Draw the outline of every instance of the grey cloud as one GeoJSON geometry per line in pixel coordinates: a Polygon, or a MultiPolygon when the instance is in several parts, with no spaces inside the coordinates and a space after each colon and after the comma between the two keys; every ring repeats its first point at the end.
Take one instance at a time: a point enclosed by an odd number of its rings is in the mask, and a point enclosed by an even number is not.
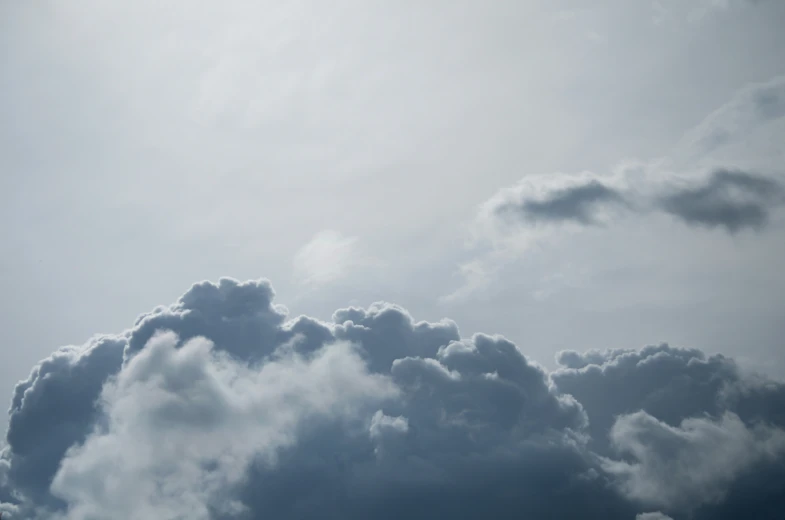
{"type": "Polygon", "coordinates": [[[306,423],[345,421],[371,413],[397,392],[388,377],[368,373],[362,359],[348,345],[332,345],[304,357],[289,349],[258,368],[250,368],[220,351],[214,352],[211,343],[199,337],[182,344],[173,332],[155,335],[143,350],[131,359],[115,380],[105,388],[101,407],[107,416],[106,425],[66,455],[53,483],[51,491],[69,504],[68,518],[95,518],[105,516],[107,511],[118,511],[120,516],[209,518],[210,513],[228,514],[227,503],[234,503],[230,509],[243,510],[241,503],[225,499],[224,490],[243,482],[246,467],[255,459],[274,465],[276,451],[295,442],[299,430],[306,423]]]}
{"type": "Polygon", "coordinates": [[[747,229],[760,230],[768,224],[772,211],[785,204],[785,186],[776,179],[741,170],[717,169],[705,178],[688,183],[671,180],[663,184],[655,184],[645,178],[628,180],[628,188],[612,187],[598,178],[563,187],[545,177],[519,185],[510,195],[510,189],[503,190],[487,203],[493,208],[492,217],[504,223],[513,222],[525,225],[544,223],[556,224],[569,222],[590,226],[605,222],[612,211],[621,209],[635,213],[664,212],[689,225],[712,228],[720,227],[732,234],[747,229]]]}
{"type": "MultiPolygon", "coordinates": [[[[265,280],[240,283],[223,278],[217,285],[207,282],[197,283],[172,306],[156,308],[153,312],[139,317],[128,341],[126,356],[140,350],[157,330],[167,329],[176,331],[183,340],[203,335],[214,341],[218,348],[226,351],[240,359],[257,360],[270,352],[270,348],[292,337],[293,332],[282,326],[286,319],[286,308],[273,305],[274,292],[269,282],[265,280]]],[[[303,330],[311,332],[310,327],[303,330]]]]}
{"type": "Polygon", "coordinates": [[[337,310],[329,323],[302,316],[289,320],[267,281],[239,282],[224,278],[218,283],[196,283],[175,305],[154,309],[121,335],[96,338],[83,347],[62,349],[40,363],[16,390],[11,407],[8,446],[0,459],[0,499],[5,509],[34,518],[85,520],[112,514],[115,518],[187,517],[196,519],[356,517],[421,519],[448,515],[454,518],[581,517],[623,519],[657,509],[676,518],[692,509],[697,518],[729,518],[754,501],[756,508],[774,510],[785,483],[775,448],[763,453],[782,433],[782,413],[776,411],[785,394],[780,383],[743,377],[730,359],[664,346],[633,350],[560,354],[561,369],[549,374],[503,337],[479,334],[462,339],[454,321],[418,322],[403,308],[387,303],[337,310]],[[699,456],[691,470],[709,474],[711,449],[756,449],[759,457],[738,457],[719,483],[709,480],[705,487],[683,486],[684,498],[674,492],[671,482],[693,482],[695,476],[682,464],[699,456]],[[750,468],[762,469],[769,487],[748,476],[750,468]]]}
{"type": "Polygon", "coordinates": [[[785,431],[764,425],[748,427],[734,414],[727,413],[717,420],[702,418],[685,418],[678,427],[670,426],[641,411],[617,419],[611,431],[611,440],[617,452],[632,457],[633,461],[608,461],[604,464],[606,471],[619,476],[619,484],[625,494],[648,505],[680,511],[689,511],[707,503],[720,502],[739,475],[764,463],[779,459],[785,452],[785,431]]]}
{"type": "Polygon", "coordinates": [[[706,357],[701,351],[694,349],[677,349],[664,344],[636,350],[611,350],[606,352],[590,351],[584,354],[572,351],[560,352],[556,360],[564,367],[551,374],[552,380],[561,392],[574,396],[583,406],[591,419],[590,430],[595,449],[603,453],[608,453],[607,436],[617,416],[642,410],[672,426],[677,426],[683,419],[707,413],[718,416],[723,410],[721,399],[727,385],[742,380],[735,363],[721,356],[706,357]]]}
{"type": "Polygon", "coordinates": [[[734,361],[721,355],[707,356],[699,350],[674,348],[665,344],[636,350],[622,349],[585,352],[565,351],[556,356],[561,367],[550,376],[560,391],[571,395],[582,404],[590,419],[591,450],[617,463],[610,466],[628,486],[635,481],[640,499],[648,489],[658,500],[649,500],[644,506],[664,504],[671,495],[670,505],[683,509],[695,509],[693,519],[729,519],[741,517],[774,518],[771,513],[785,507],[781,491],[785,485],[785,469],[782,456],[772,461],[766,457],[776,455],[785,423],[785,414],[781,406],[785,399],[785,383],[744,375],[734,361]],[[704,479],[705,488],[666,488],[684,478],[694,484],[709,473],[718,480],[704,479]],[[713,458],[727,462],[727,466],[706,471],[713,458]],[[700,443],[701,449],[708,450],[712,441],[715,452],[705,452],[690,448],[690,443],[700,443]],[[624,457],[619,459],[620,451],[639,458],[637,466],[624,457]],[[756,504],[756,514],[750,514],[750,501],[756,504]],[[737,449],[735,460],[725,457],[737,449]],[[689,474],[703,469],[705,474],[689,474]],[[710,502],[720,496],[718,505],[710,502]]]}
{"type": "Polygon", "coordinates": [[[701,350],[678,348],[664,344],[636,350],[618,349],[581,353],[570,351],[560,352],[556,359],[561,366],[550,377],[560,392],[574,396],[581,403],[591,420],[589,427],[595,448],[600,453],[609,453],[608,435],[617,417],[643,411],[669,426],[678,427],[684,419],[707,415],[718,418],[728,411],[736,414],[747,424],[768,421],[779,427],[785,427],[785,412],[780,411],[780,406],[785,400],[785,386],[779,382],[745,376],[733,360],[721,355],[706,356],[701,350]]]}
{"type": "Polygon", "coordinates": [[[72,347],[62,348],[38,364],[27,379],[16,386],[9,411],[10,420],[6,438],[10,449],[10,469],[8,474],[16,489],[27,494],[38,502],[51,500],[46,491],[66,451],[70,446],[83,442],[93,425],[100,418],[95,403],[106,380],[120,370],[125,342],[122,337],[100,337],[93,340],[82,348],[72,347]]]}
{"type": "Polygon", "coordinates": [[[364,345],[370,367],[376,371],[389,371],[394,361],[409,356],[420,356],[435,357],[440,347],[460,339],[458,328],[454,322],[446,319],[436,323],[416,322],[406,310],[393,304],[379,302],[372,305],[367,309],[353,308],[337,310],[331,318],[335,324],[334,333],[337,338],[364,345]]]}
{"type": "Polygon", "coordinates": [[[531,222],[551,222],[572,221],[586,225],[597,225],[596,211],[612,206],[627,205],[623,194],[597,180],[593,180],[576,186],[556,189],[548,193],[543,199],[532,199],[525,197],[517,201],[508,201],[500,205],[496,209],[497,214],[504,218],[515,217],[531,222]]]}
{"type": "Polygon", "coordinates": [[[775,180],[741,171],[727,170],[717,170],[702,184],[695,187],[688,187],[659,197],[657,203],[662,210],[690,225],[697,225],[711,228],[722,227],[732,234],[745,228],[760,229],[768,223],[772,209],[785,203],[783,185],[775,180]]]}
{"type": "Polygon", "coordinates": [[[673,520],[672,518],[660,512],[651,512],[649,513],[643,513],[636,515],[635,520],[673,520]]]}

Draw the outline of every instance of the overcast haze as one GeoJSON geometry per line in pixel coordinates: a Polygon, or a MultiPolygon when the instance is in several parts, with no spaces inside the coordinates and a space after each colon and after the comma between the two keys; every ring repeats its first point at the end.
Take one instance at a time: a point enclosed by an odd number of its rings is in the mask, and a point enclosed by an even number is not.
{"type": "Polygon", "coordinates": [[[111,507],[122,518],[306,518],[329,510],[346,518],[491,514],[570,517],[576,510],[595,518],[775,518],[785,486],[785,342],[785,2],[778,0],[308,2],[0,1],[0,387],[12,408],[0,423],[8,433],[0,466],[0,509],[17,518],[98,519],[111,507]],[[312,493],[295,500],[299,481],[311,483],[312,493]],[[487,475],[481,487],[469,483],[472,474],[487,475]]]}

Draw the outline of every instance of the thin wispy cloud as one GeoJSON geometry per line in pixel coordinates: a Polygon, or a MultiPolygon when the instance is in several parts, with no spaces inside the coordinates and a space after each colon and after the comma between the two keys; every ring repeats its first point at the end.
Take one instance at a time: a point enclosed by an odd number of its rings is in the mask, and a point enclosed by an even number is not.
{"type": "Polygon", "coordinates": [[[765,82],[751,84],[740,90],[727,102],[708,115],[703,121],[685,135],[676,151],[675,155],[695,160],[716,150],[740,140],[757,128],[785,117],[785,76],[777,76],[765,82]]]}
{"type": "Polygon", "coordinates": [[[300,248],[293,260],[293,268],[294,274],[299,283],[306,286],[315,287],[335,282],[351,274],[351,270],[368,265],[370,260],[363,252],[358,242],[358,237],[346,236],[335,230],[325,230],[317,234],[307,243],[300,248]]]}

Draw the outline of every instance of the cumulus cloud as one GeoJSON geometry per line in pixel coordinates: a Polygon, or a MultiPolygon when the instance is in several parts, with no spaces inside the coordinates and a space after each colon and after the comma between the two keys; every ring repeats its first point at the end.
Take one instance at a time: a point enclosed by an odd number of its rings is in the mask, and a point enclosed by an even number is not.
{"type": "Polygon", "coordinates": [[[170,331],[153,337],[142,351],[128,362],[117,378],[105,387],[101,400],[103,423],[84,443],[67,452],[51,486],[51,492],[69,505],[68,518],[88,519],[105,516],[107,511],[122,511],[126,518],[210,518],[211,509],[225,515],[244,508],[221,493],[243,481],[246,467],[254,460],[265,465],[275,465],[275,451],[295,443],[299,428],[322,419],[336,421],[353,419],[367,406],[376,407],[396,392],[388,378],[368,373],[362,360],[348,344],[332,345],[305,357],[284,346],[270,361],[255,369],[214,350],[210,341],[197,337],[180,346],[178,337],[170,331]]]}
{"type": "Polygon", "coordinates": [[[561,392],[572,395],[582,404],[591,419],[589,427],[595,450],[601,453],[609,453],[611,449],[608,435],[618,416],[632,414],[641,410],[670,426],[677,427],[686,419],[706,415],[720,417],[728,411],[739,415],[746,424],[771,420],[777,427],[785,427],[785,413],[776,411],[785,396],[785,385],[744,375],[733,360],[721,355],[706,356],[701,350],[676,348],[664,344],[639,349],[614,349],[602,352],[594,350],[583,353],[575,351],[561,351],[556,358],[560,367],[551,374],[551,380],[561,392]]]}
{"type": "Polygon", "coordinates": [[[785,387],[782,383],[744,374],[733,360],[720,355],[707,356],[698,349],[682,349],[663,344],[639,349],[619,349],[585,352],[563,351],[556,357],[561,367],[550,375],[559,391],[573,395],[582,405],[590,418],[589,432],[592,451],[600,456],[604,470],[617,476],[615,483],[624,493],[649,507],[660,507],[669,512],[693,510],[694,518],[733,518],[745,515],[751,489],[759,489],[760,519],[785,504],[777,494],[785,483],[783,432],[785,413],[780,410],[785,398],[785,387]]]}
{"type": "Polygon", "coordinates": [[[741,473],[768,461],[776,460],[785,454],[785,431],[764,425],[758,425],[748,428],[735,414],[726,413],[718,420],[695,418],[684,419],[678,427],[669,426],[643,411],[617,418],[610,435],[614,448],[623,455],[629,455],[635,461],[606,461],[603,466],[610,473],[618,476],[619,485],[626,495],[650,505],[679,510],[689,510],[705,503],[721,501],[728,489],[741,473]]]}
{"type": "Polygon", "coordinates": [[[330,321],[287,316],[268,281],[197,283],[174,304],[154,309],[121,334],[93,338],[85,346],[62,348],[36,366],[13,394],[6,448],[0,458],[0,499],[4,512],[22,517],[66,520],[160,518],[223,519],[349,517],[382,519],[452,517],[666,518],[691,513],[697,518],[730,518],[746,506],[747,517],[782,506],[784,418],[779,406],[785,397],[782,383],[742,375],[731,359],[663,345],[636,350],[559,354],[560,369],[550,374],[504,337],[480,334],[462,338],[454,321],[418,322],[404,308],[386,303],[337,310],[330,321]]]}

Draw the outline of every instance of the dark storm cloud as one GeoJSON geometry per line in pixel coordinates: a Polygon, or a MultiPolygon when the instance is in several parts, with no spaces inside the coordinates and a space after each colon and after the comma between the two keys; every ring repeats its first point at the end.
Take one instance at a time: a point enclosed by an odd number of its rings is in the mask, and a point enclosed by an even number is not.
{"type": "Polygon", "coordinates": [[[342,309],[334,313],[332,320],[336,325],[334,331],[337,338],[363,345],[367,354],[368,364],[374,371],[389,372],[395,360],[411,356],[420,356],[435,357],[440,347],[460,339],[458,328],[454,322],[446,320],[436,323],[421,322],[417,323],[405,309],[395,305],[383,303],[375,303],[367,309],[354,308],[342,309]]]}
{"type": "Polygon", "coordinates": [[[83,442],[100,415],[94,404],[99,395],[106,379],[120,370],[125,342],[123,338],[104,337],[95,339],[82,348],[68,347],[58,350],[35,367],[28,378],[16,386],[9,411],[10,420],[6,438],[11,451],[9,478],[13,481],[15,487],[29,495],[39,502],[51,499],[46,491],[66,451],[70,446],[83,442]]]}
{"type": "Polygon", "coordinates": [[[670,426],[677,427],[687,418],[707,415],[717,418],[728,412],[738,415],[745,424],[766,422],[785,429],[785,385],[765,379],[744,375],[733,360],[721,355],[706,356],[701,350],[678,348],[663,344],[656,346],[648,346],[638,350],[622,349],[581,353],[574,351],[563,351],[558,354],[557,361],[562,366],[551,374],[551,378],[560,392],[571,395],[581,403],[591,420],[589,427],[594,450],[603,454],[610,452],[608,433],[619,416],[642,411],[670,426]]]}
{"type": "Polygon", "coordinates": [[[592,225],[597,224],[596,213],[604,208],[614,206],[627,205],[624,196],[618,191],[595,179],[584,184],[563,188],[554,189],[541,199],[531,199],[525,197],[519,200],[508,201],[496,207],[497,214],[504,218],[516,217],[531,222],[552,222],[571,221],[586,225],[592,225]]]}
{"type": "Polygon", "coordinates": [[[775,180],[737,170],[717,170],[703,183],[697,186],[684,188],[659,197],[657,201],[659,208],[688,224],[713,228],[720,227],[732,234],[746,228],[761,229],[768,223],[771,211],[785,202],[783,185],[775,180]]]}
{"type": "Polygon", "coordinates": [[[708,413],[716,416],[723,410],[721,401],[728,383],[737,383],[741,378],[734,362],[721,356],[706,357],[701,351],[693,349],[676,349],[664,344],[636,350],[611,350],[606,352],[592,351],[583,354],[573,351],[560,352],[556,359],[562,367],[550,375],[561,392],[572,395],[583,405],[591,419],[590,430],[596,451],[608,453],[608,434],[617,416],[642,410],[675,427],[685,418],[708,413]]]}
{"type": "Polygon", "coordinates": [[[592,451],[611,459],[619,453],[626,455],[625,462],[607,462],[604,469],[619,476],[616,482],[629,495],[651,507],[670,508],[675,512],[693,509],[693,518],[732,518],[741,516],[767,518],[763,513],[785,505],[785,501],[774,490],[784,490],[785,414],[781,408],[785,394],[785,384],[743,375],[734,361],[721,355],[707,356],[697,349],[679,349],[660,344],[637,350],[590,351],[583,354],[573,351],[561,352],[557,358],[562,367],[550,375],[558,389],[575,397],[584,407],[591,421],[589,427],[592,451]],[[761,516],[742,514],[745,502],[754,501],[761,516]]]}
{"type": "Polygon", "coordinates": [[[756,511],[774,511],[782,502],[783,386],[772,381],[743,377],[731,359],[663,346],[634,350],[560,354],[561,369],[550,375],[506,339],[482,334],[462,339],[454,322],[416,322],[405,309],[389,304],[337,310],[329,323],[302,316],[289,321],[267,281],[244,282],[224,279],[217,284],[197,283],[175,305],[159,308],[140,318],[132,329],[118,336],[96,338],[84,347],[62,349],[40,363],[16,389],[11,406],[7,448],[0,460],[0,499],[8,513],[19,507],[26,517],[83,520],[111,514],[114,518],[304,518],[343,517],[374,518],[549,518],[682,518],[690,511],[699,518],[756,517],[756,511]]]}

